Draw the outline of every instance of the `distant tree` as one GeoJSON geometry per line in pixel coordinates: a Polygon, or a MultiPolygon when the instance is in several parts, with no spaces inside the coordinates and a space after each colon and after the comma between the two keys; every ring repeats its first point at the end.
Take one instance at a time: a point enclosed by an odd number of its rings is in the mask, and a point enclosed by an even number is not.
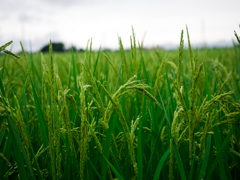
{"type": "MultiPolygon", "coordinates": [[[[52,50],[55,52],[64,52],[65,51],[64,44],[62,43],[52,43],[52,50]]],[[[43,52],[49,52],[49,45],[50,44],[46,45],[42,48],[41,49],[40,51],[43,52]]]]}
{"type": "Polygon", "coordinates": [[[85,50],[81,48],[80,47],[79,52],[84,52],[85,50]]]}

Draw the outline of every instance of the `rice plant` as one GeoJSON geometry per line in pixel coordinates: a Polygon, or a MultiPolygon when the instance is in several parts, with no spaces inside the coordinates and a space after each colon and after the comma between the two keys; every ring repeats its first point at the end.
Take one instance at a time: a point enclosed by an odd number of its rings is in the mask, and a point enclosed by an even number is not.
{"type": "MultiPolygon", "coordinates": [[[[22,57],[4,49],[13,42],[7,43],[0,47],[0,52],[4,52],[0,57],[0,87],[1,91],[0,108],[0,179],[132,179],[234,179],[240,179],[240,137],[239,123],[240,105],[240,75],[239,46],[234,44],[234,48],[216,49],[195,49],[191,47],[190,35],[186,26],[186,33],[182,29],[178,51],[144,50],[142,44],[136,42],[134,29],[130,38],[131,48],[130,52],[125,50],[119,36],[119,52],[92,51],[92,40],[88,42],[84,53],[71,52],[62,54],[53,52],[51,40],[49,54],[35,53],[26,54],[22,45],[22,57]],[[184,37],[187,33],[188,49],[184,49],[184,37]]],[[[238,44],[240,44],[239,37],[234,31],[238,44]]]]}

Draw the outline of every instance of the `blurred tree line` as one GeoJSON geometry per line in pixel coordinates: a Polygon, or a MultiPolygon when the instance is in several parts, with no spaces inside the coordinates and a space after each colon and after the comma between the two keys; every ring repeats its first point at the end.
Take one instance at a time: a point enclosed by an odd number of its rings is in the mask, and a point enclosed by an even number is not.
{"type": "MultiPolygon", "coordinates": [[[[62,52],[71,51],[72,47],[74,52],[78,51],[81,52],[85,50],[83,49],[78,49],[74,46],[73,46],[69,48],[65,48],[63,43],[59,42],[61,43],[54,43],[53,41],[52,46],[53,53],[54,52],[62,52]]],[[[40,51],[43,52],[49,52],[49,44],[45,45],[43,48],[42,47],[40,51]]]]}

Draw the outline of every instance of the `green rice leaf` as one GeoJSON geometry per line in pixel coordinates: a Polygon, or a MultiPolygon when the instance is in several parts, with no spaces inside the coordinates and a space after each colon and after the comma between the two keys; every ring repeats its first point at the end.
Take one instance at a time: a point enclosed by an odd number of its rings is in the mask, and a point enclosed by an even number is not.
{"type": "Polygon", "coordinates": [[[209,157],[209,153],[206,152],[209,152],[210,151],[211,143],[211,135],[208,135],[206,146],[206,150],[205,151],[206,153],[205,153],[202,165],[200,172],[199,179],[200,180],[204,179],[206,172],[208,161],[209,157]]]}
{"type": "Polygon", "coordinates": [[[0,146],[2,143],[3,137],[4,137],[7,126],[5,126],[1,134],[0,139],[0,146]]]}
{"type": "Polygon", "coordinates": [[[237,31],[234,31],[234,34],[239,44],[240,44],[240,36],[239,38],[236,32],[237,31]]]}
{"type": "Polygon", "coordinates": [[[219,160],[222,156],[226,147],[227,147],[229,140],[236,129],[237,125],[238,124],[240,120],[240,116],[239,115],[235,122],[232,126],[232,127],[224,141],[219,151],[218,152],[216,157],[207,175],[207,179],[206,177],[207,180],[211,179],[211,176],[215,168],[218,163],[219,160]]]}
{"type": "MultiPolygon", "coordinates": [[[[4,145],[3,150],[2,152],[6,159],[10,159],[10,157],[12,154],[11,152],[13,139],[12,137],[12,133],[9,132],[7,135],[8,139],[7,139],[5,144],[4,145]]],[[[1,172],[0,175],[0,179],[4,179],[4,175],[7,171],[8,166],[5,165],[7,164],[3,161],[0,161],[0,168],[1,172]]]]}
{"type": "Polygon", "coordinates": [[[71,49],[72,61],[72,67],[73,71],[74,85],[75,92],[78,92],[77,79],[76,68],[75,59],[74,55],[73,48],[71,49]]]}
{"type": "MultiPolygon", "coordinates": [[[[17,143],[12,143],[14,144],[13,145],[14,154],[17,164],[17,168],[18,168],[21,179],[28,179],[25,167],[24,168],[24,163],[21,153],[20,149],[17,143]]],[[[15,140],[16,136],[14,139],[15,142],[16,142],[16,138],[15,140]]],[[[11,129],[14,131],[16,130],[11,129]]]]}
{"type": "Polygon", "coordinates": [[[92,167],[97,175],[98,175],[99,179],[103,179],[102,178],[93,164],[90,159],[88,159],[92,167]]]}
{"type": "MultiPolygon", "coordinates": [[[[122,66],[123,68],[124,59],[123,59],[120,67],[118,75],[117,80],[115,87],[114,94],[117,90],[117,86],[118,88],[119,79],[121,74],[122,66]]],[[[123,82],[123,79],[122,80],[123,82]]]]}
{"type": "Polygon", "coordinates": [[[31,76],[30,75],[30,80],[32,87],[33,96],[36,108],[38,120],[40,124],[40,128],[43,142],[44,146],[45,149],[49,144],[48,141],[47,133],[47,129],[46,122],[44,118],[40,103],[36,93],[35,88],[33,84],[31,76]]]}
{"type": "Polygon", "coordinates": [[[118,179],[119,180],[123,180],[123,179],[119,173],[114,167],[107,159],[104,155],[103,156],[107,163],[110,167],[118,179]]]}
{"type": "MultiPolygon", "coordinates": [[[[221,137],[222,135],[220,133],[220,129],[219,127],[215,127],[214,130],[214,134],[213,136],[215,141],[216,151],[218,152],[221,147],[222,141],[222,137],[221,137]]],[[[221,157],[219,163],[220,172],[220,176],[224,179],[228,179],[227,178],[224,165],[225,164],[224,162],[224,158],[225,157],[221,157]]],[[[214,121],[216,121],[215,119],[214,121]]],[[[222,155],[224,156],[224,154],[222,155]]]]}
{"type": "Polygon", "coordinates": [[[142,52],[142,48],[140,44],[139,43],[139,47],[141,58],[141,62],[143,69],[146,81],[147,84],[149,84],[149,81],[146,69],[143,56],[142,52]]]}
{"type": "Polygon", "coordinates": [[[71,155],[69,145],[65,143],[67,147],[67,161],[65,163],[64,168],[63,179],[70,179],[70,164],[71,166],[70,161],[70,153],[71,155]]]}
{"type": "Polygon", "coordinates": [[[174,139],[173,146],[175,155],[177,162],[177,164],[180,174],[182,180],[186,180],[186,176],[182,161],[178,150],[177,147],[175,140],[174,139]]]}
{"type": "MultiPolygon", "coordinates": [[[[109,159],[110,150],[109,146],[110,148],[111,140],[111,134],[114,127],[114,124],[116,124],[112,121],[110,121],[109,124],[109,128],[108,128],[106,133],[106,137],[104,141],[103,150],[103,156],[106,160],[109,159]]],[[[101,165],[102,171],[102,178],[105,179],[106,179],[107,171],[108,166],[107,165],[106,161],[103,160],[102,163],[102,167],[101,165]]]]}
{"type": "Polygon", "coordinates": [[[93,75],[96,76],[97,67],[98,63],[101,50],[101,45],[100,48],[99,48],[96,60],[94,67],[93,75]]]}
{"type": "MultiPolygon", "coordinates": [[[[208,97],[207,99],[210,100],[211,99],[211,95],[209,82],[207,70],[206,69],[206,65],[204,69],[205,69],[205,79],[204,83],[206,94],[208,97]]],[[[210,72],[209,75],[211,74],[210,72]]]]}
{"type": "Polygon", "coordinates": [[[2,71],[1,69],[2,73],[2,78],[3,76],[5,71],[5,67],[7,55],[5,53],[3,60],[2,71]]]}
{"type": "Polygon", "coordinates": [[[153,180],[158,180],[161,172],[162,170],[162,168],[170,152],[170,146],[165,153],[163,155],[159,162],[156,170],[154,176],[153,180]]]}
{"type": "Polygon", "coordinates": [[[189,178],[187,179],[192,180],[193,176],[194,169],[195,161],[195,156],[193,156],[191,164],[191,170],[190,168],[189,178]]]}
{"type": "Polygon", "coordinates": [[[143,178],[143,170],[141,170],[143,166],[143,152],[142,141],[143,143],[142,138],[143,140],[142,135],[142,122],[144,121],[140,121],[139,126],[138,133],[137,131],[138,136],[137,149],[137,161],[138,169],[141,171],[138,171],[138,180],[142,180],[143,178]]]}
{"type": "Polygon", "coordinates": [[[31,143],[28,144],[30,144],[30,148],[32,155],[33,156],[37,171],[38,177],[38,179],[43,180],[43,177],[41,172],[40,169],[39,165],[34,152],[33,148],[31,143]]]}

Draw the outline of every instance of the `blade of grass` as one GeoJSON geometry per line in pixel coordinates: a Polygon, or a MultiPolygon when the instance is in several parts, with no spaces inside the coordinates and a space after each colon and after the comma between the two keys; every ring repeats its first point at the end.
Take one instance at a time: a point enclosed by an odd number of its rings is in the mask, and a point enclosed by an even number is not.
{"type": "Polygon", "coordinates": [[[5,68],[5,64],[7,55],[6,53],[4,56],[2,68],[2,76],[3,78],[5,68]]]}
{"type": "MultiPolygon", "coordinates": [[[[20,174],[21,179],[28,179],[26,170],[24,166],[24,162],[21,154],[19,146],[15,143],[11,144],[13,145],[14,154],[16,162],[17,162],[19,174],[20,174]]],[[[16,138],[15,140],[16,136],[14,139],[15,142],[16,138]]],[[[14,131],[13,128],[12,131],[14,131]]],[[[14,132],[9,132],[12,133],[14,132]]]]}
{"type": "MultiPolygon", "coordinates": [[[[23,99],[23,103],[24,113],[25,111],[24,118],[25,116],[24,120],[27,126],[27,132],[30,132],[29,129],[29,118],[27,106],[27,98],[25,94],[24,93],[23,99]]],[[[30,137],[29,133],[27,134],[28,136],[29,141],[30,139],[29,135],[30,137]]]]}
{"type": "Polygon", "coordinates": [[[175,155],[177,162],[177,164],[180,174],[182,180],[186,180],[186,177],[185,172],[181,158],[181,157],[177,148],[177,146],[175,140],[174,141],[173,146],[175,155]]]}
{"type": "MultiPolygon", "coordinates": [[[[193,156],[191,164],[191,167],[188,180],[192,180],[194,168],[195,156],[193,156]]],[[[189,162],[189,161],[188,160],[188,162],[189,162]]]]}
{"type": "Polygon", "coordinates": [[[204,67],[205,71],[205,78],[204,82],[205,88],[205,93],[208,97],[208,101],[209,100],[211,99],[211,95],[209,83],[207,70],[206,69],[205,63],[204,61],[204,65],[205,69],[204,67]]]}
{"type": "Polygon", "coordinates": [[[205,153],[202,165],[200,172],[199,179],[200,180],[204,179],[206,172],[208,161],[209,157],[209,153],[206,152],[209,152],[210,151],[211,141],[211,135],[208,135],[206,146],[206,150],[205,151],[206,153],[205,153]]]}
{"type": "Polygon", "coordinates": [[[93,71],[94,78],[96,75],[97,67],[98,63],[101,50],[101,45],[100,48],[99,48],[97,56],[96,61],[94,68],[94,73],[93,71]]]}
{"type": "Polygon", "coordinates": [[[75,63],[75,59],[73,50],[73,46],[71,49],[72,61],[72,68],[73,72],[74,84],[74,88],[75,92],[78,92],[77,83],[76,67],[75,63]]]}
{"type": "MultiPolygon", "coordinates": [[[[106,160],[109,159],[110,150],[111,138],[111,134],[115,124],[113,121],[113,120],[109,122],[109,127],[106,132],[106,137],[104,141],[103,150],[103,156],[106,160]]],[[[101,165],[102,171],[102,179],[106,179],[107,171],[108,166],[105,160],[103,158],[102,163],[102,167],[101,165]]]]}
{"type": "MultiPolygon", "coordinates": [[[[115,87],[114,94],[117,90],[118,84],[119,84],[119,80],[121,73],[122,68],[124,61],[124,59],[123,59],[120,67],[118,75],[117,80],[115,87]]],[[[123,82],[123,79],[122,80],[123,82]]]]}
{"type": "Polygon", "coordinates": [[[0,137],[0,146],[1,146],[3,138],[5,134],[5,129],[6,131],[7,126],[5,126],[0,137]]]}
{"type": "Polygon", "coordinates": [[[29,143],[31,152],[34,159],[34,160],[36,167],[38,176],[38,180],[39,179],[43,180],[42,173],[41,173],[39,165],[34,152],[33,148],[31,143],[29,143]]]}
{"type": "MultiPolygon", "coordinates": [[[[80,104],[79,97],[78,99],[79,95],[79,94],[77,82],[77,77],[76,66],[74,54],[73,47],[71,49],[72,68],[73,73],[72,76],[73,74],[74,86],[74,91],[78,94],[75,94],[75,98],[77,106],[81,105],[80,104]]],[[[77,111],[76,113],[74,109],[73,109],[70,115],[71,119],[72,120],[70,121],[75,123],[77,111]]],[[[69,85],[70,83],[70,75],[69,77],[69,85]]]]}
{"type": "Polygon", "coordinates": [[[103,179],[102,178],[95,167],[94,166],[90,159],[88,159],[92,167],[97,175],[98,175],[99,179],[103,179]]]}
{"type": "MultiPolygon", "coordinates": [[[[154,156],[154,154],[157,149],[156,146],[157,148],[157,146],[160,142],[161,133],[162,127],[165,122],[165,114],[160,122],[159,127],[159,131],[157,137],[157,139],[155,145],[153,145],[153,151],[152,151],[150,156],[149,159],[147,167],[147,170],[145,174],[145,178],[143,179],[148,179],[149,175],[150,177],[149,173],[150,167],[152,163],[152,160],[154,156]]],[[[146,143],[147,145],[149,144],[147,143],[146,143]]]]}
{"type": "Polygon", "coordinates": [[[170,96],[171,108],[171,112],[173,113],[175,109],[176,106],[174,102],[173,95],[170,85],[170,80],[169,82],[168,74],[165,66],[166,75],[165,76],[168,89],[167,88],[168,92],[169,96],[170,96]]]}
{"type": "Polygon", "coordinates": [[[110,59],[107,54],[106,54],[102,52],[102,53],[105,57],[105,58],[111,66],[116,74],[118,74],[116,67],[115,67],[110,59]]]}
{"type": "Polygon", "coordinates": [[[30,44],[30,57],[31,65],[30,69],[31,67],[30,72],[32,73],[32,77],[37,77],[37,78],[39,82],[40,83],[41,83],[41,79],[39,74],[37,73],[37,69],[35,67],[33,61],[34,63],[32,50],[31,46],[31,42],[30,44]]]}
{"type": "Polygon", "coordinates": [[[70,151],[69,144],[65,143],[67,147],[67,160],[64,166],[64,170],[63,179],[70,179],[70,153],[71,155],[70,151]]]}
{"type": "Polygon", "coordinates": [[[146,80],[146,83],[149,84],[149,81],[146,69],[143,56],[142,52],[142,48],[139,42],[139,47],[141,58],[141,62],[143,69],[146,80]]]}
{"type": "MultiPolygon", "coordinates": [[[[113,152],[113,155],[114,163],[116,164],[115,168],[116,167],[121,176],[123,176],[123,174],[119,164],[120,162],[117,161],[116,155],[119,155],[117,153],[114,154],[113,152]]],[[[116,150],[114,146],[113,147],[113,151],[115,150],[115,152],[117,151],[116,150]]]]}
{"type": "Polygon", "coordinates": [[[237,125],[238,124],[240,120],[240,116],[238,116],[238,117],[232,126],[232,127],[224,141],[219,151],[218,152],[216,157],[207,175],[207,179],[206,177],[207,180],[211,179],[211,176],[215,168],[218,163],[219,160],[222,156],[226,147],[227,147],[229,140],[236,129],[237,125]]]}
{"type": "Polygon", "coordinates": [[[107,159],[103,154],[103,157],[114,173],[118,179],[119,180],[123,180],[123,179],[116,169],[114,167],[107,159]]]}
{"type": "Polygon", "coordinates": [[[139,124],[138,135],[137,150],[137,163],[139,171],[138,172],[138,180],[142,180],[143,178],[143,171],[141,170],[143,166],[143,154],[142,139],[142,122],[143,122],[142,120],[139,124]]]}
{"type": "Polygon", "coordinates": [[[26,90],[28,83],[28,76],[27,78],[22,89],[22,91],[20,95],[18,100],[19,104],[20,104],[23,98],[23,96],[26,91],[26,90]]]}
{"type": "MultiPolygon", "coordinates": [[[[222,142],[222,137],[221,137],[222,135],[220,133],[220,127],[215,127],[214,130],[214,135],[213,135],[215,143],[216,149],[217,153],[218,152],[221,146],[222,142]]],[[[225,162],[224,164],[224,155],[223,153],[223,157],[220,158],[219,165],[220,171],[220,175],[223,179],[227,179],[227,178],[224,166],[225,162]]],[[[215,122],[213,123],[216,123],[216,120],[214,120],[215,122]]]]}
{"type": "Polygon", "coordinates": [[[165,153],[163,155],[159,162],[156,170],[154,176],[153,180],[158,180],[163,166],[170,152],[170,146],[165,153]]]}
{"type": "Polygon", "coordinates": [[[49,143],[48,144],[47,129],[46,122],[44,118],[40,103],[36,93],[35,88],[33,84],[31,76],[30,75],[30,80],[32,87],[33,96],[34,100],[37,113],[38,121],[39,119],[41,133],[44,146],[45,149],[47,147],[49,143]]]}
{"type": "MultiPolygon", "coordinates": [[[[8,139],[7,137],[6,142],[4,145],[3,150],[2,152],[6,159],[10,159],[11,154],[12,155],[11,151],[12,153],[12,142],[13,138],[12,137],[12,133],[8,133],[7,135],[8,139]]],[[[7,167],[4,161],[0,161],[0,168],[1,172],[0,175],[0,179],[4,179],[4,175],[7,171],[8,165],[7,167]]]]}

